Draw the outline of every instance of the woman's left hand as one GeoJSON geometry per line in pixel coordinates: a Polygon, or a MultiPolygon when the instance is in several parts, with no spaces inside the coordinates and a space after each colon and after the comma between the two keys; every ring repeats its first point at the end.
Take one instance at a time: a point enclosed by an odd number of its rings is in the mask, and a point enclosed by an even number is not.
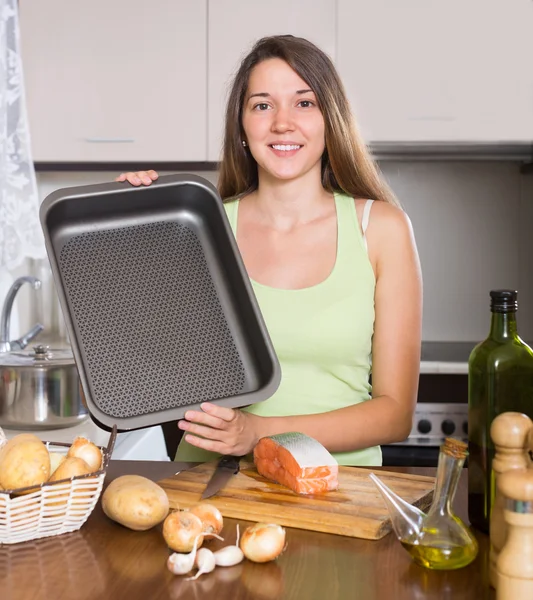
{"type": "Polygon", "coordinates": [[[186,411],[184,420],[178,422],[178,427],[186,432],[184,439],[190,444],[203,449],[225,455],[243,456],[251,452],[259,439],[257,428],[260,417],[242,411],[220,406],[210,403],[202,403],[199,411],[186,411]]]}

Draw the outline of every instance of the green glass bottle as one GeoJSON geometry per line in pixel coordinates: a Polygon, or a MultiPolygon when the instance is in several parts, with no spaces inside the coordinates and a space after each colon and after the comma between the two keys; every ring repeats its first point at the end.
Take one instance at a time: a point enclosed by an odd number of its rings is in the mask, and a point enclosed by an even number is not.
{"type": "Polygon", "coordinates": [[[508,411],[522,412],[533,419],[533,350],[521,340],[518,334],[516,317],[517,307],[517,292],[513,290],[495,290],[490,292],[492,317],[489,337],[472,350],[469,360],[468,389],[468,426],[469,448],[468,481],[468,511],[471,524],[482,531],[489,533],[490,512],[494,496],[494,481],[492,471],[492,461],[494,454],[494,449],[490,434],[490,427],[493,420],[498,414],[508,411]]]}

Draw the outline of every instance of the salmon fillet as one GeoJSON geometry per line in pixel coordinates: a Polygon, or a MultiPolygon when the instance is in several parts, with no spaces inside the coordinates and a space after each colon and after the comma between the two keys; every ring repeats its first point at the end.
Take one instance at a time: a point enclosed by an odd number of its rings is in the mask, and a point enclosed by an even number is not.
{"type": "Polygon", "coordinates": [[[338,485],[338,464],[334,457],[316,440],[304,434],[296,432],[291,432],[261,438],[254,449],[254,462],[259,473],[265,477],[289,488],[299,494],[317,494],[336,489],[338,485]]]}

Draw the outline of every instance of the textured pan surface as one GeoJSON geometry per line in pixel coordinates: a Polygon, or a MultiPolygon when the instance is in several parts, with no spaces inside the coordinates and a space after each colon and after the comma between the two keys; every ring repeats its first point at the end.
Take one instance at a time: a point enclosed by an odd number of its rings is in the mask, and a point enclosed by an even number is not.
{"type": "Polygon", "coordinates": [[[182,224],[163,222],[84,234],[74,237],[61,249],[60,264],[74,317],[78,324],[81,345],[86,349],[86,361],[92,380],[94,397],[102,411],[113,417],[128,417],[243,393],[245,381],[244,369],[213,285],[202,249],[194,231],[182,224]]]}
{"type": "Polygon", "coordinates": [[[200,178],[174,177],[165,179],[151,190],[119,187],[119,194],[110,194],[117,184],[60,190],[44,201],[41,215],[48,251],[90,412],[97,421],[108,427],[117,422],[120,429],[130,429],[181,418],[186,410],[204,401],[219,401],[226,406],[241,406],[264,400],[272,394],[279,382],[279,367],[220,202],[200,178]]]}

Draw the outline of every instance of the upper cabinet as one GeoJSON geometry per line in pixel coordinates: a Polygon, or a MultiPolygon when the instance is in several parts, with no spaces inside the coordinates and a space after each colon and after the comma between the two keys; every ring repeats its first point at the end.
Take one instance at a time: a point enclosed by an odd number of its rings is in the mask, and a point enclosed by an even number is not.
{"type": "Polygon", "coordinates": [[[86,2],[67,0],[23,0],[20,4],[21,47],[34,161],[80,162],[145,161],[147,167],[154,161],[205,161],[207,157],[206,90],[207,0],[157,0],[153,2],[133,2],[129,0],[93,0],[86,2]]]}
{"type": "Polygon", "coordinates": [[[130,163],[150,167],[153,163],[216,162],[221,156],[225,105],[231,81],[242,59],[260,37],[276,34],[291,34],[307,38],[326,52],[337,65],[365,139],[369,142],[519,142],[530,144],[533,139],[533,0],[271,0],[267,3],[256,0],[94,0],[87,2],[68,0],[21,0],[20,5],[21,48],[33,154],[35,162],[68,163],[130,163]]]}
{"type": "Polygon", "coordinates": [[[308,39],[316,44],[334,60],[336,41],[336,0],[271,0],[267,3],[256,0],[210,0],[208,15],[208,161],[219,161],[221,154],[225,105],[231,81],[242,59],[251,48],[254,42],[264,36],[280,34],[290,34],[308,39]]]}
{"type": "Polygon", "coordinates": [[[367,141],[430,141],[531,142],[533,136],[533,1],[526,0],[338,0],[338,30],[337,63],[363,134],[367,141]]]}

